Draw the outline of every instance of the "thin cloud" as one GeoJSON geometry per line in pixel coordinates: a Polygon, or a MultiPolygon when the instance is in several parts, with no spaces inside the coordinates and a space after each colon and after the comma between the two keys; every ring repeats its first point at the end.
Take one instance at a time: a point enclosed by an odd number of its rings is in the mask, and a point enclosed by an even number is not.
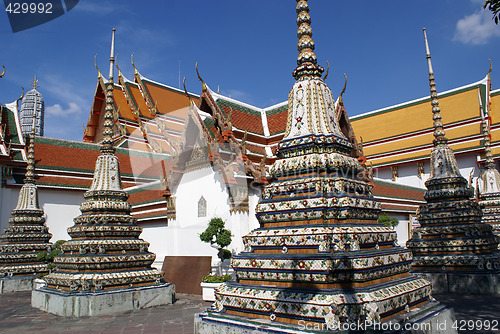
{"type": "Polygon", "coordinates": [[[459,41],[465,44],[469,44],[476,45],[485,44],[492,38],[500,36],[500,26],[495,25],[491,18],[490,12],[485,10],[480,10],[472,14],[464,17],[457,22],[454,40],[459,41]]]}
{"type": "Polygon", "coordinates": [[[67,117],[71,115],[77,114],[81,114],[82,110],[80,106],[73,102],[69,102],[69,108],[64,108],[59,104],[55,104],[46,108],[45,111],[47,115],[55,117],[67,117]]]}

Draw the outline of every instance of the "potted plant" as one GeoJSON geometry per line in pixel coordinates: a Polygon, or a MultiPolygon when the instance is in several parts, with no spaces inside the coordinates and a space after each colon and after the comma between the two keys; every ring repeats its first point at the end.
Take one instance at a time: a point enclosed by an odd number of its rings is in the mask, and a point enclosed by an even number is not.
{"type": "Polygon", "coordinates": [[[218,217],[213,217],[209,222],[207,229],[199,235],[199,236],[202,241],[210,244],[210,246],[218,250],[218,254],[217,255],[220,260],[218,268],[218,274],[222,276],[222,264],[224,260],[231,258],[231,252],[225,248],[231,243],[232,239],[231,231],[225,228],[225,223],[223,219],[218,217]]]}
{"type": "Polygon", "coordinates": [[[215,289],[219,287],[222,283],[232,279],[232,276],[228,274],[222,275],[211,274],[203,277],[201,285],[202,289],[202,294],[203,300],[208,301],[215,301],[215,289]]]}
{"type": "Polygon", "coordinates": [[[203,299],[209,301],[214,301],[215,297],[214,293],[216,288],[224,282],[232,279],[232,276],[227,274],[225,275],[222,274],[222,265],[225,259],[231,259],[231,252],[225,248],[231,243],[232,239],[231,231],[225,228],[225,221],[219,217],[214,217],[209,222],[207,229],[199,235],[201,241],[211,244],[210,246],[218,250],[217,256],[220,260],[218,267],[217,274],[211,274],[203,277],[201,285],[203,294],[203,299]]]}

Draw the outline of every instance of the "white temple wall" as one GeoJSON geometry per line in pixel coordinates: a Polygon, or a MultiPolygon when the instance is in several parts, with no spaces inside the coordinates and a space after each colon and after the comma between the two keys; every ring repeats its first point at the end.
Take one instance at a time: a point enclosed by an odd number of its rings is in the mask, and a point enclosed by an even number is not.
{"type": "Polygon", "coordinates": [[[249,213],[230,213],[229,196],[228,188],[222,181],[222,177],[210,167],[189,172],[184,174],[174,195],[176,199],[176,219],[170,221],[165,226],[145,225],[142,238],[151,243],[150,250],[158,255],[154,265],[160,266],[165,256],[212,256],[212,265],[218,265],[217,250],[199,239],[199,234],[205,230],[211,218],[220,216],[226,223],[226,228],[230,230],[233,236],[232,243],[226,248],[235,253],[240,253],[243,249],[242,237],[259,225],[255,216],[255,207],[259,199],[260,190],[249,190],[249,213]],[[202,196],[206,201],[206,216],[198,217],[198,203],[202,196]]]}
{"type": "Polygon", "coordinates": [[[5,228],[8,227],[9,223],[8,221],[11,216],[11,211],[16,207],[18,199],[19,193],[19,188],[8,188],[2,187],[0,190],[0,233],[3,234],[5,228]]]}
{"type": "Polygon", "coordinates": [[[81,214],[79,209],[81,204],[84,200],[83,195],[85,191],[77,190],[65,190],[47,189],[38,187],[38,189],[40,206],[44,211],[46,219],[46,224],[52,236],[50,241],[54,243],[58,240],[70,240],[70,236],[66,233],[68,228],[74,225],[73,219],[81,214]]]}
{"type": "MultiPolygon", "coordinates": [[[[430,177],[430,160],[428,159],[424,161],[424,172],[419,178],[418,175],[417,162],[411,162],[398,165],[398,176],[396,181],[392,181],[393,176],[391,166],[389,166],[374,168],[374,176],[381,179],[398,183],[399,184],[416,187],[425,188],[425,181],[430,177]]],[[[476,163],[476,154],[472,153],[465,153],[463,154],[455,155],[461,174],[466,180],[469,180],[469,175],[473,168],[475,168],[473,175],[474,179],[479,176],[479,170],[476,163]]]]}

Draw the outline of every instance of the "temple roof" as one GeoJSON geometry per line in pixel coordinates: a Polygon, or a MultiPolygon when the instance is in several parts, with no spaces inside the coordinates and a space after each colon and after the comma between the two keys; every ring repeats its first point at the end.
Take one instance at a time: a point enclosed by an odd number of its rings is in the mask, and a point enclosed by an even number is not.
{"type": "MultiPolygon", "coordinates": [[[[432,146],[433,132],[432,117],[427,117],[430,110],[430,96],[414,100],[351,117],[351,123],[357,135],[363,138],[363,149],[368,161],[376,167],[399,164],[412,161],[426,160],[429,156],[432,146]]],[[[491,100],[492,136],[492,150],[495,157],[500,156],[500,120],[497,115],[500,111],[500,91],[491,92],[491,99],[486,95],[487,77],[477,82],[450,90],[438,94],[444,126],[448,140],[448,144],[456,154],[471,152],[478,152],[482,150],[481,142],[483,138],[481,131],[481,108],[491,100]]]]}

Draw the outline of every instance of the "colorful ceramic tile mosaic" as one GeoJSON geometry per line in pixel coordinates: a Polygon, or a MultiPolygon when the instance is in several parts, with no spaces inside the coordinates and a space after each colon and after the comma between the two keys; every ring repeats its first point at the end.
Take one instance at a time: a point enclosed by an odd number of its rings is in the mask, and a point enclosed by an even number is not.
{"type": "Polygon", "coordinates": [[[380,204],[372,196],[372,185],[366,179],[367,172],[355,140],[340,127],[337,119],[339,104],[335,102],[331,91],[321,77],[324,69],[317,64],[311,29],[308,3],[304,0],[297,0],[299,50],[298,65],[293,74],[296,81],[289,95],[289,108],[286,134],[278,146],[277,159],[270,170],[273,182],[265,186],[256,214],[261,226],[244,237],[245,251],[233,257],[232,264],[238,280],[224,284],[216,292],[215,312],[254,318],[266,318],[279,323],[297,323],[301,320],[316,323],[348,323],[366,320],[384,320],[399,312],[427,302],[430,298],[430,282],[409,273],[412,258],[411,252],[396,245],[396,231],[376,223],[380,213],[380,204]]]}
{"type": "MultiPolygon", "coordinates": [[[[483,116],[482,125],[484,137],[485,161],[483,170],[477,181],[476,187],[479,193],[479,204],[483,212],[482,222],[488,224],[492,227],[494,234],[500,237],[500,174],[495,166],[491,150],[490,127],[489,123],[492,117],[488,117],[491,113],[490,104],[486,104],[487,112],[481,115],[483,116]]],[[[488,80],[487,89],[491,89],[491,79],[488,71],[488,80]]]]}
{"type": "Polygon", "coordinates": [[[473,190],[465,179],[461,175],[453,152],[447,143],[441,117],[427,40],[424,29],[429,72],[429,80],[434,126],[434,146],[431,152],[430,162],[431,166],[429,178],[426,182],[427,191],[424,195],[427,203],[420,206],[418,219],[422,226],[414,230],[412,238],[407,242],[407,246],[411,249],[414,259],[412,270],[416,272],[429,273],[465,273],[469,274],[480,273],[498,273],[500,268],[500,254],[497,250],[499,239],[492,232],[492,226],[482,223],[482,212],[479,204],[471,199],[473,195],[473,190]]]}
{"type": "Polygon", "coordinates": [[[33,132],[30,137],[30,141],[27,153],[27,168],[24,183],[20,191],[17,206],[12,212],[9,224],[4,233],[0,238],[0,278],[4,277],[29,276],[46,273],[48,272],[47,264],[37,259],[38,252],[49,252],[53,246],[49,241],[52,236],[45,225],[44,213],[39,204],[37,187],[35,183],[34,136],[33,132]]]}
{"type": "Polygon", "coordinates": [[[84,194],[85,201],[79,206],[82,214],[74,219],[75,226],[68,228],[68,234],[73,238],[61,246],[63,253],[55,257],[56,270],[45,277],[47,288],[70,292],[96,291],[161,284],[162,276],[159,271],[151,267],[156,255],[148,251],[149,243],[139,238],[143,228],[136,225],[136,219],[130,215],[131,207],[127,201],[128,195],[122,188],[118,158],[116,157],[112,139],[113,131],[113,81],[112,68],[114,60],[112,50],[110,77],[107,83],[106,104],[104,119],[103,141],[101,147],[101,154],[97,157],[93,181],[89,191],[84,194]]]}

